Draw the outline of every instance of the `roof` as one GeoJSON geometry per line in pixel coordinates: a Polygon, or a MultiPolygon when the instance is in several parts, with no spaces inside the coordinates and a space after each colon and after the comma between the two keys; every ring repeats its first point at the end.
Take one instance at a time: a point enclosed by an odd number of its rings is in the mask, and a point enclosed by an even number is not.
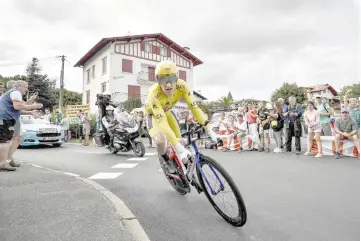
{"type": "Polygon", "coordinates": [[[306,88],[308,93],[316,92],[321,91],[327,89],[329,89],[335,97],[338,93],[337,92],[331,85],[327,84],[320,84],[322,85],[317,85],[308,87],[304,87],[306,88]]]}
{"type": "Polygon", "coordinates": [[[193,66],[195,66],[199,65],[203,63],[202,61],[192,54],[186,49],[182,47],[161,33],[157,33],[155,34],[151,34],[135,35],[115,37],[103,38],[85,54],[74,66],[75,67],[81,67],[93,56],[100,50],[109,43],[111,42],[120,41],[145,40],[149,38],[155,38],[159,40],[168,46],[172,47],[173,49],[187,58],[193,62],[193,66]]]}
{"type": "Polygon", "coordinates": [[[193,94],[198,97],[202,99],[202,100],[206,100],[208,99],[199,93],[195,91],[193,91],[193,94]]]}

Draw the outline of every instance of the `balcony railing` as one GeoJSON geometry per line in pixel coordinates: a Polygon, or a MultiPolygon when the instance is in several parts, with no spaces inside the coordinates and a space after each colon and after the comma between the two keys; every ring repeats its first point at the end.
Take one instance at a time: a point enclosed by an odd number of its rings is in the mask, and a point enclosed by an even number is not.
{"type": "Polygon", "coordinates": [[[148,84],[152,85],[153,84],[156,82],[155,75],[152,73],[147,72],[143,71],[142,71],[137,74],[137,80],[139,83],[148,84]]]}

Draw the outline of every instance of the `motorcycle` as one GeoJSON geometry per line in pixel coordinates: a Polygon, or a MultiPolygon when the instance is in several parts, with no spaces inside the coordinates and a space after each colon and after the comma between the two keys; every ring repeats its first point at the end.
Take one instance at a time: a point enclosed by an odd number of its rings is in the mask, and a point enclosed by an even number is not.
{"type": "MultiPolygon", "coordinates": [[[[108,133],[107,129],[101,121],[102,130],[94,134],[95,143],[99,146],[107,146],[107,148],[111,153],[116,154],[120,151],[121,152],[128,152],[132,150],[136,156],[141,157],[145,156],[145,147],[140,137],[141,132],[140,129],[141,128],[137,122],[130,117],[124,114],[119,114],[113,125],[109,128],[111,133],[108,133]]],[[[98,94],[96,104],[99,108],[100,118],[101,119],[105,116],[106,110],[106,106],[111,105],[116,108],[120,108],[121,104],[112,102],[110,96],[106,95],[98,94]]]]}

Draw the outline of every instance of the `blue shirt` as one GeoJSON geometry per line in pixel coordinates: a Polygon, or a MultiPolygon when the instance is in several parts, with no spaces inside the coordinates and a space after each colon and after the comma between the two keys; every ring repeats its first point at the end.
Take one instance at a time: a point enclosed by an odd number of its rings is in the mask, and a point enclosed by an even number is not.
{"type": "Polygon", "coordinates": [[[21,113],[21,111],[14,108],[13,103],[11,99],[10,94],[15,91],[17,91],[16,89],[12,89],[4,93],[0,98],[0,119],[3,120],[19,120],[21,113]]]}

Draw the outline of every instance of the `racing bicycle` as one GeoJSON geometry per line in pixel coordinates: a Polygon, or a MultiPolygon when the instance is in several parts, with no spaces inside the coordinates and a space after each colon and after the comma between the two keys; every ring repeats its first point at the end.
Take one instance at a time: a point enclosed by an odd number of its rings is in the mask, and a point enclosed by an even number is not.
{"type": "Polygon", "coordinates": [[[247,214],[246,207],[241,194],[239,190],[229,174],[227,172],[220,164],[210,157],[204,155],[200,152],[196,143],[197,140],[205,139],[209,139],[209,137],[201,137],[201,133],[203,132],[203,125],[196,125],[186,132],[182,134],[182,137],[187,137],[187,143],[185,143],[185,147],[193,146],[193,155],[189,158],[190,162],[189,164],[184,164],[177,156],[172,146],[168,142],[167,147],[167,153],[169,157],[168,165],[160,154],[158,155],[160,164],[167,179],[173,188],[182,195],[184,195],[191,192],[191,186],[194,186],[198,193],[204,192],[208,200],[221,217],[225,219],[230,224],[237,227],[242,227],[247,222],[247,214]],[[224,192],[234,194],[235,202],[234,206],[230,204],[228,198],[218,198],[218,200],[222,200],[226,202],[223,207],[232,207],[236,211],[234,215],[230,215],[227,211],[222,210],[222,205],[216,204],[216,196],[224,192]],[[215,180],[215,185],[212,185],[212,179],[215,180]],[[227,183],[230,188],[225,188],[227,183]],[[195,175],[194,172],[196,172],[197,176],[195,175]]]}

